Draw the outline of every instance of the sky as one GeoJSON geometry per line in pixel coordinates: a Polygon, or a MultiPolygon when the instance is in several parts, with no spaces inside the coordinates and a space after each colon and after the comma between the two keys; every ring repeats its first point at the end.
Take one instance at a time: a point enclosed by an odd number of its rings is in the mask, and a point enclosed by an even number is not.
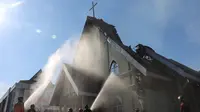
{"type": "MultiPolygon", "coordinates": [[[[87,16],[93,14],[89,10],[91,7],[92,0],[0,0],[0,78],[0,96],[4,94],[9,87],[20,80],[30,79],[39,69],[43,68],[49,57],[52,54],[67,40],[81,34],[87,16]]],[[[96,17],[101,18],[105,21],[115,26],[123,42],[127,45],[135,46],[140,43],[150,46],[157,52],[166,57],[171,58],[184,64],[196,70],[200,70],[200,51],[199,53],[200,45],[200,0],[118,0],[94,0],[99,3],[95,8],[96,17]]]]}

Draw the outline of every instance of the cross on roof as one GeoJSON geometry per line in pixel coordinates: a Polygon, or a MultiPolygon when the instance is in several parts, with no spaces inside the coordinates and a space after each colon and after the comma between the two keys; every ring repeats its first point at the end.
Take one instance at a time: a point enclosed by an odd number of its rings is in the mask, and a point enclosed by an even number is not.
{"type": "Polygon", "coordinates": [[[95,10],[94,9],[97,4],[97,3],[92,2],[92,9],[91,7],[89,11],[93,10],[93,17],[95,17],[95,10]]]}

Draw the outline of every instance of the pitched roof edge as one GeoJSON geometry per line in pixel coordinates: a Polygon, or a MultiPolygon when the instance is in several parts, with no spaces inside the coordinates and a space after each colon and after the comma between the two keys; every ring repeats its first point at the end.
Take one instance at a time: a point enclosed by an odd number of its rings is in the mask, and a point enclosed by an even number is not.
{"type": "Polygon", "coordinates": [[[77,95],[79,94],[79,91],[77,86],[70,74],[68,70],[68,67],[66,65],[68,64],[64,64],[63,67],[63,71],[64,71],[66,75],[74,90],[77,95]]]}

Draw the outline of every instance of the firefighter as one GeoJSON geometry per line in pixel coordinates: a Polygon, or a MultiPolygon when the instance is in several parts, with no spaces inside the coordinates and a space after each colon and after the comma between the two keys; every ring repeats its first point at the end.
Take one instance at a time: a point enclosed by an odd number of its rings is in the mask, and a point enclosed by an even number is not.
{"type": "Polygon", "coordinates": [[[178,98],[180,102],[180,112],[190,112],[190,107],[189,106],[185,101],[183,96],[179,96],[178,98]]]}
{"type": "Polygon", "coordinates": [[[85,108],[84,112],[92,112],[89,107],[90,106],[86,105],[85,108]]]}
{"type": "Polygon", "coordinates": [[[138,44],[136,47],[136,52],[142,59],[145,55],[145,49],[143,45],[142,44],[138,44]]]}
{"type": "Polygon", "coordinates": [[[24,106],[23,97],[18,97],[18,101],[14,106],[14,112],[24,112],[24,106]]]}
{"type": "Polygon", "coordinates": [[[31,108],[27,111],[30,112],[36,112],[35,107],[35,105],[33,104],[29,107],[31,108]]]}

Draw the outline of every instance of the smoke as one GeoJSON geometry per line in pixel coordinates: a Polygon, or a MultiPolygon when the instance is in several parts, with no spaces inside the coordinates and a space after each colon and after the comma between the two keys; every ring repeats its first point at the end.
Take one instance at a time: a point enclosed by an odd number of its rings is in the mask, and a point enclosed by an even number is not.
{"type": "MultiPolygon", "coordinates": [[[[71,63],[75,52],[78,40],[77,38],[71,38],[67,40],[66,40],[64,44],[53,54],[50,56],[48,60],[46,65],[44,67],[42,71],[43,71],[41,75],[37,78],[37,83],[32,86],[33,92],[30,97],[29,97],[25,103],[25,108],[30,108],[28,107],[32,104],[38,104],[35,102],[38,102],[43,94],[49,83],[52,82],[52,81],[54,78],[55,80],[57,75],[61,69],[62,63],[71,63]]],[[[43,102],[43,105],[48,103],[49,102],[44,102],[40,101],[41,105],[43,102]]],[[[48,99],[51,100],[51,98],[48,99]]]]}

